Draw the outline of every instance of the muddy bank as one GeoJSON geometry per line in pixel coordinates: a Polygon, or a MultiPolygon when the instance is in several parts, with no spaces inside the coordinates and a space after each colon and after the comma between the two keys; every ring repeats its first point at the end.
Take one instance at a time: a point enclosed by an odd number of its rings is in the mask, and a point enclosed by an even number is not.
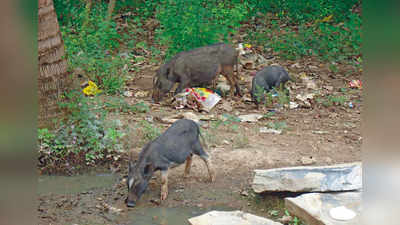
{"type": "Polygon", "coordinates": [[[151,180],[149,187],[136,208],[127,208],[124,203],[126,195],[126,187],[124,181],[125,173],[95,172],[81,175],[69,176],[38,176],[38,193],[39,205],[38,209],[39,219],[39,224],[124,224],[128,225],[133,224],[137,225],[162,224],[187,225],[187,219],[212,210],[234,210],[239,209],[262,216],[277,219],[284,211],[283,196],[255,195],[248,187],[246,176],[237,177],[228,184],[225,179],[220,179],[212,184],[203,181],[201,175],[193,175],[185,181],[180,176],[180,167],[172,172],[172,181],[169,186],[170,194],[167,200],[160,204],[159,197],[160,191],[159,174],[151,180]]]}

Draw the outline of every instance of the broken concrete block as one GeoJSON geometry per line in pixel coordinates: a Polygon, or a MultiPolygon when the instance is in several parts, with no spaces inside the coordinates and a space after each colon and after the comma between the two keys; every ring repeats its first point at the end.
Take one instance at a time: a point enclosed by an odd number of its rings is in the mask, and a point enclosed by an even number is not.
{"type": "Polygon", "coordinates": [[[275,222],[269,219],[264,218],[240,211],[211,211],[207,213],[196,217],[191,218],[188,220],[191,225],[282,225],[281,223],[275,222]]]}
{"type": "Polygon", "coordinates": [[[361,224],[361,220],[360,216],[361,212],[361,192],[344,192],[342,193],[312,193],[304,194],[294,198],[285,198],[285,207],[287,208],[291,215],[296,216],[309,225],[357,225],[361,224]]]}
{"type": "Polygon", "coordinates": [[[358,190],[362,188],[362,170],[361,163],[352,163],[348,164],[342,164],[330,166],[310,167],[312,166],[280,168],[265,170],[255,170],[255,178],[254,176],[252,187],[256,193],[276,191],[303,192],[321,192],[344,191],[358,190]]]}

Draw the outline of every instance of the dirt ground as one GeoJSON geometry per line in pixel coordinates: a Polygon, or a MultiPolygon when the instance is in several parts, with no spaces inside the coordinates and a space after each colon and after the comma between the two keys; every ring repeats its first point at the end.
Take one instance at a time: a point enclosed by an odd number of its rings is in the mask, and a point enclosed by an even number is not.
{"type": "MultiPolygon", "coordinates": [[[[148,188],[137,208],[129,209],[125,207],[126,188],[124,178],[126,174],[126,161],[114,172],[118,179],[112,186],[87,192],[63,195],[51,194],[43,194],[39,196],[39,224],[135,224],[128,218],[130,214],[141,208],[174,207],[193,207],[206,209],[221,206],[233,209],[241,209],[251,213],[275,219],[283,215],[284,208],[281,196],[268,195],[264,196],[256,195],[251,191],[251,183],[254,169],[262,169],[306,165],[327,165],[357,161],[361,161],[361,114],[363,103],[361,89],[348,89],[348,83],[351,79],[360,79],[361,72],[357,71],[348,75],[351,68],[338,64],[339,70],[335,75],[330,72],[327,65],[304,59],[293,66],[296,62],[287,62],[273,61],[287,68],[290,74],[296,78],[296,82],[288,82],[291,101],[295,101],[295,95],[313,92],[318,92],[322,99],[329,95],[346,95],[347,99],[346,104],[340,105],[325,106],[313,100],[310,108],[299,107],[295,109],[281,108],[268,108],[276,110],[274,114],[268,114],[267,109],[256,109],[254,104],[243,99],[226,97],[209,113],[199,113],[189,109],[176,110],[169,105],[152,104],[150,100],[152,80],[156,67],[142,69],[128,84],[127,90],[135,94],[142,91],[142,96],[125,98],[130,103],[145,102],[151,107],[150,113],[141,114],[117,115],[126,126],[133,126],[138,121],[147,119],[160,129],[166,129],[170,124],[160,122],[160,118],[164,118],[186,112],[192,112],[203,117],[227,114],[234,116],[257,113],[267,116],[254,123],[230,122],[217,126],[218,121],[203,121],[201,127],[209,146],[208,152],[211,156],[216,175],[216,181],[212,183],[207,182],[207,169],[199,157],[194,157],[190,178],[183,179],[183,165],[174,169],[170,173],[168,199],[160,204],[159,200],[160,190],[159,173],[152,179],[148,188]],[[261,133],[260,128],[276,122],[285,123],[282,134],[261,133]],[[307,89],[298,77],[303,71],[318,85],[315,90],[307,89]],[[224,101],[232,106],[232,111],[223,108],[224,101]],[[271,210],[279,210],[278,214],[271,215],[271,210]],[[110,206],[123,210],[117,213],[110,206]],[[347,105],[351,100],[353,107],[347,105]],[[340,88],[347,88],[343,93],[340,88]]],[[[253,70],[242,69],[239,74],[243,77],[241,85],[247,97],[253,70]]],[[[133,133],[132,138],[134,157],[138,155],[142,146],[139,133],[133,133]]]]}

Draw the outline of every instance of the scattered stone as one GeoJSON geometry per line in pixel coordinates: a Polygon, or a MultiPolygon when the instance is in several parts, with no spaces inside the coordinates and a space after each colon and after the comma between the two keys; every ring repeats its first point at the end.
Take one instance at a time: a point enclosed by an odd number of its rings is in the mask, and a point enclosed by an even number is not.
{"type": "Polygon", "coordinates": [[[171,124],[175,122],[180,119],[184,119],[183,118],[192,120],[199,124],[200,120],[198,116],[192,112],[185,112],[180,114],[169,116],[170,117],[159,118],[160,121],[164,123],[171,124]]]}
{"type": "Polygon", "coordinates": [[[147,121],[151,123],[153,122],[154,118],[153,116],[149,115],[150,116],[146,116],[145,119],[147,121]]]}
{"type": "Polygon", "coordinates": [[[222,109],[228,112],[231,112],[233,109],[230,103],[226,101],[224,101],[221,106],[222,109]]]}
{"type": "Polygon", "coordinates": [[[309,69],[313,70],[317,70],[318,68],[319,67],[312,65],[307,66],[309,67],[309,69]]]}
{"type": "Polygon", "coordinates": [[[258,54],[257,56],[257,60],[260,65],[264,65],[268,63],[268,60],[263,57],[262,55],[258,54]]]}
{"type": "Polygon", "coordinates": [[[246,115],[242,115],[238,116],[242,123],[243,122],[256,122],[264,116],[260,114],[248,114],[246,115]]]}
{"type": "Polygon", "coordinates": [[[161,122],[169,124],[171,124],[177,121],[179,119],[175,118],[168,117],[164,118],[160,118],[161,122]]]}
{"type": "Polygon", "coordinates": [[[334,87],[332,86],[325,86],[325,89],[329,91],[333,91],[334,87]]]}
{"type": "Polygon", "coordinates": [[[243,96],[242,99],[243,101],[248,102],[252,102],[252,99],[251,98],[247,96],[243,96]]]}
{"type": "Polygon", "coordinates": [[[211,114],[208,114],[204,115],[200,115],[200,120],[205,121],[216,121],[218,119],[215,115],[211,114]]]}
{"type": "Polygon", "coordinates": [[[289,105],[290,110],[291,109],[295,109],[298,108],[299,104],[295,102],[290,102],[289,105]]]}
{"type": "Polygon", "coordinates": [[[192,112],[186,112],[182,114],[183,118],[192,120],[196,122],[197,123],[199,123],[200,120],[198,116],[192,112]]]}
{"type": "Polygon", "coordinates": [[[312,131],[313,134],[329,134],[329,132],[327,131],[321,131],[315,130],[317,131],[312,131]]]}
{"type": "Polygon", "coordinates": [[[300,101],[302,105],[302,106],[307,107],[311,107],[310,99],[311,101],[314,97],[314,94],[312,93],[308,93],[310,94],[303,94],[305,95],[298,94],[296,97],[296,99],[300,101]]]}
{"type": "Polygon", "coordinates": [[[303,156],[300,160],[303,166],[304,165],[311,165],[315,163],[317,161],[312,157],[307,157],[303,156]]]}
{"type": "Polygon", "coordinates": [[[119,54],[120,57],[126,59],[124,58],[129,58],[129,53],[127,52],[123,52],[119,54]]]}
{"type": "Polygon", "coordinates": [[[298,62],[292,65],[290,66],[293,68],[301,68],[300,64],[298,62]]]}
{"type": "Polygon", "coordinates": [[[311,80],[308,80],[306,83],[306,87],[309,89],[315,90],[318,89],[318,88],[315,82],[311,80]]]}
{"type": "Polygon", "coordinates": [[[157,205],[161,205],[159,204],[161,203],[159,199],[151,199],[150,202],[157,205]]]}
{"type": "Polygon", "coordinates": [[[313,89],[314,90],[318,89],[318,88],[315,82],[308,77],[306,73],[303,72],[299,74],[299,76],[302,81],[302,83],[305,83],[307,88],[309,89],[313,89]]]}
{"type": "Polygon", "coordinates": [[[133,95],[132,91],[126,91],[122,94],[126,97],[132,97],[133,95]]]}
{"type": "Polygon", "coordinates": [[[229,145],[231,143],[227,140],[223,140],[223,143],[229,145]]]}
{"type": "Polygon", "coordinates": [[[122,211],[124,210],[108,205],[107,203],[103,203],[104,208],[109,211],[113,213],[118,214],[122,211]]]}
{"type": "Polygon", "coordinates": [[[137,98],[143,98],[148,96],[148,91],[139,91],[137,92],[136,92],[134,96],[137,98]]]}
{"type": "Polygon", "coordinates": [[[249,195],[247,191],[245,190],[240,193],[242,196],[248,197],[247,196],[249,195]]]}
{"type": "Polygon", "coordinates": [[[281,134],[282,132],[282,130],[277,130],[266,127],[260,127],[260,133],[268,133],[277,134],[281,134]]]}
{"type": "Polygon", "coordinates": [[[285,198],[285,206],[291,214],[297,216],[307,224],[310,225],[357,225],[361,224],[361,192],[345,192],[343,193],[310,193],[301,195],[295,198],[285,198]]]}
{"type": "Polygon", "coordinates": [[[211,211],[205,214],[195,217],[191,218],[188,220],[191,225],[282,225],[281,223],[275,222],[269,219],[257,216],[237,210],[238,211],[211,211]]]}
{"type": "Polygon", "coordinates": [[[284,224],[290,224],[288,223],[292,222],[293,218],[291,216],[285,215],[284,216],[278,219],[278,221],[284,224]]]}
{"type": "Polygon", "coordinates": [[[318,192],[341,191],[345,191],[358,190],[362,188],[362,163],[351,163],[349,164],[340,164],[331,166],[309,167],[292,167],[263,170],[255,170],[255,178],[254,176],[252,187],[256,193],[271,191],[307,192],[318,192]]]}
{"type": "Polygon", "coordinates": [[[216,88],[220,90],[224,93],[228,92],[230,89],[230,85],[229,85],[225,82],[222,82],[218,83],[216,88]]]}

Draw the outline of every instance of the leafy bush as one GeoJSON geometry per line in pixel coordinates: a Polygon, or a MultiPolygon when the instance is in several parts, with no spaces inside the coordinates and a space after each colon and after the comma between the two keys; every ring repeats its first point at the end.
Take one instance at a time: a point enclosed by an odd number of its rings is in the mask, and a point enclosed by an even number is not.
{"type": "Polygon", "coordinates": [[[161,22],[161,27],[158,31],[158,37],[162,43],[168,46],[167,58],[168,58],[179,52],[219,42],[228,40],[229,34],[235,33],[241,22],[245,17],[246,11],[243,4],[231,4],[225,1],[209,0],[163,0],[157,11],[157,19],[161,22]]]}
{"type": "Polygon", "coordinates": [[[362,41],[361,30],[361,18],[356,14],[350,14],[348,20],[341,23],[335,24],[328,22],[316,22],[312,24],[302,24],[292,27],[285,27],[283,30],[278,23],[272,21],[267,26],[271,27],[254,35],[250,36],[256,43],[265,45],[270,48],[271,48],[282,57],[288,59],[293,60],[305,56],[317,56],[326,61],[344,61],[352,59],[361,54],[361,45],[362,41]]]}
{"type": "Polygon", "coordinates": [[[145,113],[150,111],[149,107],[146,103],[142,102],[137,103],[133,105],[128,104],[123,97],[113,97],[108,100],[104,102],[104,108],[109,111],[121,112],[126,113],[130,112],[135,113],[145,113]]]}
{"type": "Polygon", "coordinates": [[[114,156],[114,154],[124,149],[122,139],[125,134],[121,127],[121,122],[117,120],[106,122],[105,118],[106,114],[95,99],[85,97],[79,92],[72,92],[65,95],[68,100],[60,104],[60,107],[69,113],[69,117],[65,120],[58,121],[57,129],[50,131],[47,129],[39,129],[38,134],[39,156],[40,166],[45,170],[53,170],[56,168],[70,170],[72,166],[82,164],[93,165],[97,162],[114,156]]]}
{"type": "Polygon", "coordinates": [[[134,1],[117,1],[116,4],[115,10],[118,11],[127,11],[127,10],[131,11],[133,10],[140,14],[143,19],[146,19],[154,15],[154,13],[158,5],[160,4],[161,0],[157,0],[147,1],[144,0],[140,1],[136,0],[134,1]]]}
{"type": "Polygon", "coordinates": [[[90,7],[86,7],[85,2],[79,1],[55,1],[56,10],[61,20],[61,24],[60,28],[63,36],[70,69],[81,68],[87,77],[95,82],[109,94],[115,94],[120,92],[125,82],[124,78],[127,71],[123,69],[128,60],[113,55],[118,49],[120,45],[118,41],[123,37],[117,32],[115,22],[111,20],[106,20],[107,12],[107,5],[105,2],[95,3],[90,7]]]}
{"type": "Polygon", "coordinates": [[[149,122],[145,120],[139,121],[138,128],[141,132],[143,136],[143,138],[140,142],[139,144],[143,145],[144,144],[147,142],[151,141],[158,137],[160,134],[161,136],[161,129],[156,126],[154,126],[149,122]]]}
{"type": "Polygon", "coordinates": [[[360,0],[341,1],[321,0],[299,1],[294,1],[274,0],[263,2],[265,6],[260,6],[260,1],[252,0],[245,1],[248,8],[253,10],[253,15],[257,12],[267,13],[264,19],[259,20],[258,28],[256,32],[249,32],[248,38],[250,42],[254,41],[258,44],[272,49],[282,57],[286,59],[294,60],[306,56],[317,56],[326,61],[354,61],[361,53],[361,41],[362,43],[361,29],[362,21],[360,15],[352,12],[352,8],[360,4],[360,0]]]}
{"type": "Polygon", "coordinates": [[[318,19],[322,20],[323,19],[332,16],[333,21],[340,22],[346,20],[348,15],[350,14],[350,11],[355,4],[358,4],[362,1],[358,0],[339,1],[331,0],[319,0],[297,1],[275,0],[264,1],[254,0],[248,0],[244,2],[247,4],[248,8],[252,10],[253,14],[258,11],[263,13],[268,12],[272,13],[278,16],[280,20],[285,21],[296,24],[314,21],[318,19]]]}

